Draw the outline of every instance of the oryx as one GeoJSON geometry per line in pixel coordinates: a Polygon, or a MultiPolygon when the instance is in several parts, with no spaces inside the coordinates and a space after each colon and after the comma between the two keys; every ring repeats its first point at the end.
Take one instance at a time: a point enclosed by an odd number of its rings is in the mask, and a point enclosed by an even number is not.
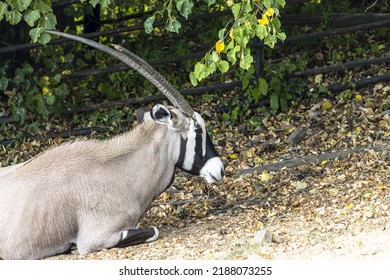
{"type": "Polygon", "coordinates": [[[136,226],[155,198],[172,184],[176,167],[204,178],[210,183],[222,181],[224,174],[223,164],[206,130],[204,121],[199,113],[195,112],[184,98],[172,85],[147,63],[131,52],[118,46],[116,50],[85,38],[54,31],[46,32],[62,36],[81,42],[105,52],[119,59],[143,75],[165,94],[175,107],[166,107],[160,104],[155,105],[149,113],[141,114],[141,123],[132,130],[108,140],[80,140],[63,144],[50,149],[27,161],[10,167],[0,168],[0,258],[9,259],[38,259],[66,252],[76,243],[78,251],[82,254],[98,251],[104,248],[121,247],[152,241],[158,237],[158,231],[155,227],[140,229],[136,226]]]}

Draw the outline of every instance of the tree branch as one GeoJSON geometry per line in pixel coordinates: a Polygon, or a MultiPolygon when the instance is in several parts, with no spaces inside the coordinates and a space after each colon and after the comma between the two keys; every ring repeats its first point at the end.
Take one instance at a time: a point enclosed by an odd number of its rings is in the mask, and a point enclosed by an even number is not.
{"type": "Polygon", "coordinates": [[[255,172],[259,172],[266,171],[276,172],[283,168],[294,168],[305,164],[310,163],[318,164],[325,160],[337,160],[335,159],[341,160],[345,159],[355,153],[361,154],[366,152],[370,150],[374,150],[376,152],[384,151],[386,150],[390,150],[390,144],[386,144],[384,145],[380,145],[373,147],[355,149],[324,154],[305,156],[305,157],[286,160],[279,162],[269,164],[262,166],[251,168],[239,170],[237,174],[250,174],[255,172]]]}

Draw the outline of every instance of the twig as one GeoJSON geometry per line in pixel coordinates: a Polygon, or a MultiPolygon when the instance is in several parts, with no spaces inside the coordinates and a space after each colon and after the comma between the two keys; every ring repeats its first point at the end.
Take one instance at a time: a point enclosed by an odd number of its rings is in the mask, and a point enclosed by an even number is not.
{"type": "Polygon", "coordinates": [[[375,0],[375,2],[367,8],[365,9],[365,13],[366,12],[377,4],[378,0],[375,0]]]}
{"type": "Polygon", "coordinates": [[[283,168],[294,168],[305,164],[310,163],[318,164],[325,160],[332,160],[337,159],[342,160],[347,158],[351,155],[355,153],[361,154],[370,150],[373,150],[377,152],[388,150],[390,150],[390,144],[385,145],[380,145],[373,147],[355,149],[330,153],[315,155],[305,156],[305,157],[286,160],[280,162],[272,163],[267,165],[251,168],[240,170],[239,169],[238,174],[248,174],[256,172],[269,171],[276,172],[283,168]]]}

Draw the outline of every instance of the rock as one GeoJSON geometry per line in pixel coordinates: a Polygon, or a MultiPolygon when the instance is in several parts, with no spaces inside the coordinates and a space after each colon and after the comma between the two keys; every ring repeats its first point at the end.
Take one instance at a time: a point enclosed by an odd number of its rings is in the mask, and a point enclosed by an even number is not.
{"type": "Polygon", "coordinates": [[[254,232],[254,236],[252,240],[253,242],[258,243],[264,244],[268,244],[272,243],[273,239],[273,235],[272,232],[267,229],[263,230],[257,231],[254,232]]]}
{"type": "Polygon", "coordinates": [[[302,141],[306,134],[306,130],[300,127],[297,127],[290,135],[287,140],[287,144],[291,145],[295,145],[302,141]]]}
{"type": "Polygon", "coordinates": [[[333,224],[333,226],[332,227],[337,230],[341,230],[346,229],[346,225],[344,224],[338,223],[340,224],[333,224]]]}

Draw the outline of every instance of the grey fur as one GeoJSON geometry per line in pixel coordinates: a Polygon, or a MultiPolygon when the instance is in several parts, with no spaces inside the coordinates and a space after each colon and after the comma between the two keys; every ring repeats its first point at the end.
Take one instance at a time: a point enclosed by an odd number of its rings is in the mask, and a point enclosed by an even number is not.
{"type": "Polygon", "coordinates": [[[74,243],[81,254],[98,251],[102,249],[137,243],[143,240],[143,233],[147,234],[145,242],[156,240],[158,234],[157,230],[136,231],[138,222],[149,207],[154,198],[164,191],[172,183],[176,167],[205,178],[209,182],[217,182],[222,180],[224,175],[223,164],[206,132],[204,121],[198,113],[193,111],[189,104],[178,91],[149,65],[137,56],[122,48],[117,51],[90,40],[76,36],[54,31],[49,33],[64,36],[87,44],[114,56],[138,71],[157,86],[177,108],[168,109],[162,105],[156,105],[150,114],[140,111],[136,114],[141,124],[131,131],[106,141],[91,140],[68,143],[49,150],[26,162],[13,166],[0,169],[0,258],[9,259],[38,259],[68,251],[74,243]],[[123,236],[136,236],[138,240],[124,239],[123,236]],[[196,137],[201,137],[201,147],[197,147],[196,137]],[[132,234],[122,234],[130,229],[132,234]]]}
{"type": "Polygon", "coordinates": [[[150,205],[154,198],[164,191],[172,182],[179,155],[180,139],[187,137],[189,123],[194,121],[187,117],[179,110],[171,108],[172,115],[176,120],[162,120],[158,123],[151,119],[146,120],[131,131],[105,141],[89,140],[81,140],[64,144],[46,151],[29,161],[10,167],[0,168],[0,257],[6,259],[37,259],[65,252],[73,243],[77,244],[78,251],[83,254],[113,247],[119,242],[123,231],[137,228],[137,224],[150,205]]]}

